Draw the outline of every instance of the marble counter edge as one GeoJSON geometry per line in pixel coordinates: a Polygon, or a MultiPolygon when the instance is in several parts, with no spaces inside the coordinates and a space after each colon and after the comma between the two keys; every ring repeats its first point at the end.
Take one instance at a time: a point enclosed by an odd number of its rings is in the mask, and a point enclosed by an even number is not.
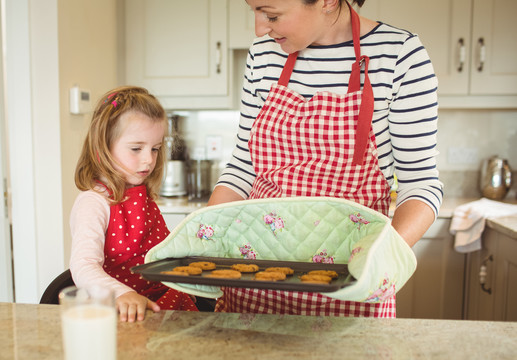
{"type": "Polygon", "coordinates": [[[512,216],[507,216],[495,218],[487,219],[486,226],[491,228],[512,238],[517,240],[517,215],[512,216]]]}

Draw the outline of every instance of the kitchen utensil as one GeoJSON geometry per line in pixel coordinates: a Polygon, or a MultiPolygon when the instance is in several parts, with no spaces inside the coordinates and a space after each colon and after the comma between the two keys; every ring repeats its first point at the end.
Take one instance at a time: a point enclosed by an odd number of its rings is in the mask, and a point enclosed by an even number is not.
{"type": "Polygon", "coordinates": [[[188,175],[187,179],[188,189],[188,196],[189,200],[201,200],[207,198],[211,193],[211,181],[212,161],[208,160],[194,160],[196,159],[187,161],[187,169],[188,175]]]}
{"type": "Polygon", "coordinates": [[[187,194],[186,181],[186,166],[185,161],[177,160],[168,160],[165,167],[160,190],[160,195],[165,197],[174,196],[182,196],[187,194]]]}
{"type": "Polygon", "coordinates": [[[494,200],[502,200],[506,195],[512,184],[512,175],[510,167],[507,160],[493,155],[491,158],[485,160],[482,164],[480,182],[480,186],[483,197],[494,200]]]}
{"type": "Polygon", "coordinates": [[[220,286],[226,286],[297,291],[328,292],[332,292],[353,284],[357,281],[349,274],[347,264],[332,264],[288,261],[268,260],[245,260],[237,258],[199,257],[174,258],[170,258],[141,265],[132,268],[131,270],[137,273],[141,273],[144,278],[154,281],[187,283],[220,286]],[[201,275],[194,276],[172,275],[162,273],[162,271],[167,271],[179,266],[184,266],[197,261],[202,261],[215,262],[217,270],[230,269],[232,264],[255,264],[259,266],[259,271],[263,271],[269,267],[288,267],[294,270],[294,274],[288,276],[285,280],[277,281],[254,280],[254,273],[242,273],[241,279],[233,279],[209,277],[211,270],[204,270],[201,275]],[[300,281],[300,276],[312,270],[332,270],[337,272],[338,277],[328,284],[309,283],[300,281]]]}

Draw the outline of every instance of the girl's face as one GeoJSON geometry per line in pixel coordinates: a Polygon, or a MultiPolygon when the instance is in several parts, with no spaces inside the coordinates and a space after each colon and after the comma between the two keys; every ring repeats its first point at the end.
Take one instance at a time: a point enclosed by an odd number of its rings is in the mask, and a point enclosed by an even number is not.
{"type": "Polygon", "coordinates": [[[305,5],[302,0],[246,0],[255,15],[255,31],[257,36],[260,37],[267,34],[277,42],[285,52],[290,53],[304,49],[310,45],[325,45],[325,36],[328,34],[328,17],[326,13],[327,6],[324,0],[321,0],[311,5],[305,5]]]}
{"type": "Polygon", "coordinates": [[[111,146],[110,151],[112,156],[116,162],[113,166],[126,178],[126,187],[133,187],[142,184],[147,176],[151,174],[155,167],[157,158],[163,139],[165,132],[165,121],[156,121],[139,112],[130,111],[121,115],[120,120],[120,135],[111,146]]]}

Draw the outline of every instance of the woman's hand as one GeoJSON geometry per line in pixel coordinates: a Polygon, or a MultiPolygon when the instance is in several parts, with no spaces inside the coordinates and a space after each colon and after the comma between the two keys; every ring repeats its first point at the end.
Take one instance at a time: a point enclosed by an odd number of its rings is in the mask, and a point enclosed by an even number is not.
{"type": "Polygon", "coordinates": [[[159,305],[134,291],[130,291],[119,296],[116,300],[116,306],[119,313],[119,320],[122,322],[131,322],[140,321],[144,320],[145,316],[146,309],[149,309],[155,312],[161,311],[159,305]]]}

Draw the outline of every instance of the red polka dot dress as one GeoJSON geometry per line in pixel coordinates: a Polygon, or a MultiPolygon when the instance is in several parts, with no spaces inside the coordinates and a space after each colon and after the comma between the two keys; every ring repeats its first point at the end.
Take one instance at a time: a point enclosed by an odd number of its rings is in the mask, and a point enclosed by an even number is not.
{"type": "Polygon", "coordinates": [[[198,311],[189,295],[170,288],[158,282],[149,281],[130,271],[131,267],[144,263],[145,256],[148,251],[167,237],[169,232],[159,209],[155,202],[147,196],[146,185],[141,185],[126,190],[125,196],[126,200],[119,204],[110,206],[110,218],[107,230],[104,250],[105,256],[104,269],[109,275],[153,301],[157,302],[162,310],[175,310],[198,311]]]}

